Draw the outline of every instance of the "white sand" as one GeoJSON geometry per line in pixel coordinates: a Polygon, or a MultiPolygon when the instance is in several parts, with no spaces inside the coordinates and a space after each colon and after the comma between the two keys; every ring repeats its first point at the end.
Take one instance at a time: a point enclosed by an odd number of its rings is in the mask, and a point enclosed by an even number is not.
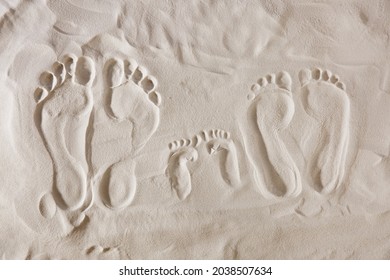
{"type": "Polygon", "coordinates": [[[390,43],[390,2],[385,0],[364,1],[310,0],[290,1],[158,1],[2,0],[0,4],[0,179],[0,257],[7,259],[390,259],[390,43]]]}

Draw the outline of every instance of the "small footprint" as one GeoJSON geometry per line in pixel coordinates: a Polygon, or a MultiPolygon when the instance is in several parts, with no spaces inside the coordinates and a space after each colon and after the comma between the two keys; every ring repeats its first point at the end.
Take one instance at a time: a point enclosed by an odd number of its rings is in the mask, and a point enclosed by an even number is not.
{"type": "MultiPolygon", "coordinates": [[[[271,198],[275,195],[285,197],[289,196],[294,197],[298,196],[302,192],[302,187],[300,173],[295,163],[282,140],[280,136],[280,132],[288,127],[292,119],[295,110],[291,90],[291,79],[290,74],[284,71],[277,74],[271,74],[259,79],[257,83],[252,86],[252,93],[248,97],[254,107],[256,125],[259,132],[264,143],[266,155],[252,155],[255,157],[267,156],[272,170],[280,179],[271,178],[280,182],[275,186],[265,186],[276,182],[266,184],[262,178],[256,181],[263,182],[259,186],[261,192],[266,198],[271,198]]],[[[258,166],[268,165],[268,163],[259,163],[258,166]]],[[[256,173],[258,178],[262,176],[260,171],[260,174],[256,173]]],[[[262,161],[258,157],[256,161],[262,161]]]]}
{"type": "Polygon", "coordinates": [[[208,152],[212,155],[220,152],[224,153],[222,162],[222,166],[220,166],[222,177],[225,181],[225,182],[231,186],[238,186],[240,183],[240,176],[239,167],[236,149],[235,145],[233,141],[230,137],[230,133],[223,130],[218,129],[214,129],[207,132],[203,132],[206,136],[208,140],[207,145],[208,152]]]}
{"type": "Polygon", "coordinates": [[[121,60],[114,58],[107,61],[105,65],[105,74],[107,87],[106,104],[105,108],[109,116],[113,119],[120,122],[127,121],[131,122],[133,126],[129,146],[129,154],[122,160],[112,165],[107,170],[103,176],[101,191],[102,200],[106,206],[112,209],[117,209],[127,207],[133,200],[136,190],[136,177],[134,173],[135,167],[134,157],[145,145],[157,129],[160,120],[159,107],[161,103],[161,95],[155,90],[157,86],[157,79],[150,75],[147,75],[147,71],[135,61],[131,59],[125,60],[121,60]]]}
{"type": "MultiPolygon", "coordinates": [[[[53,197],[57,205],[64,210],[75,210],[81,207],[86,199],[87,191],[87,176],[88,168],[85,151],[87,129],[93,104],[93,97],[91,87],[95,77],[95,65],[91,58],[84,56],[78,58],[71,54],[64,57],[63,61],[57,61],[53,66],[52,71],[44,72],[40,78],[41,85],[35,92],[35,98],[37,102],[35,121],[45,145],[52,159],[54,172],[53,177],[53,197]]],[[[39,206],[43,216],[50,217],[54,215],[52,201],[44,194],[39,206]]]]}
{"type": "Polygon", "coordinates": [[[349,138],[350,101],[346,91],[345,84],[341,82],[338,76],[333,74],[328,70],[324,70],[317,68],[313,70],[305,69],[300,71],[299,76],[303,93],[302,98],[302,102],[306,112],[318,122],[321,131],[318,131],[320,138],[316,152],[314,162],[312,162],[310,169],[310,173],[319,192],[326,194],[330,193],[340,186],[345,170],[345,164],[349,138]]]}
{"type": "Polygon", "coordinates": [[[166,170],[166,173],[169,178],[171,185],[172,189],[174,189],[179,199],[182,200],[186,199],[191,192],[192,188],[191,181],[191,175],[187,165],[188,161],[195,162],[198,158],[198,152],[196,148],[202,141],[201,137],[197,135],[192,140],[184,139],[170,143],[169,147],[171,151],[171,154],[168,161],[168,166],[166,170]]]}

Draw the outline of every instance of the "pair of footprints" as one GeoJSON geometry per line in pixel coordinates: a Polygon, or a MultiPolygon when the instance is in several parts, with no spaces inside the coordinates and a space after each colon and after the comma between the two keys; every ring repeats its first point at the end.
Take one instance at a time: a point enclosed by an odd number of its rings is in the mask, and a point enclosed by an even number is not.
{"type": "MultiPolygon", "coordinates": [[[[309,170],[310,184],[319,192],[323,194],[330,194],[340,186],[344,173],[349,133],[350,100],[345,91],[345,85],[340,80],[338,76],[333,74],[328,70],[317,68],[312,70],[306,69],[300,71],[299,78],[302,87],[301,96],[302,105],[307,114],[317,122],[318,128],[307,127],[311,132],[319,135],[314,154],[310,155],[309,170]]],[[[288,127],[292,120],[295,112],[295,107],[291,90],[292,82],[290,74],[284,71],[277,74],[268,75],[259,79],[252,87],[252,92],[247,98],[252,102],[256,125],[264,143],[266,155],[273,170],[280,177],[279,186],[273,186],[272,180],[266,181],[261,169],[255,171],[255,180],[262,194],[267,198],[292,196],[296,197],[301,193],[302,189],[301,175],[281,137],[281,132],[288,127]]]]}
{"type": "MultiPolygon", "coordinates": [[[[71,54],[65,56],[62,61],[55,62],[51,71],[44,72],[40,78],[41,85],[35,92],[35,98],[37,103],[36,114],[36,124],[53,163],[53,187],[51,192],[43,195],[39,206],[42,216],[49,218],[53,217],[58,207],[63,210],[83,212],[90,207],[93,201],[92,173],[88,164],[87,157],[90,138],[88,136],[91,115],[94,105],[94,99],[92,88],[96,76],[95,63],[91,58],[85,56],[79,57],[71,54]]],[[[105,65],[106,86],[108,90],[108,96],[105,110],[112,119],[119,122],[130,121],[132,125],[130,155],[124,159],[112,164],[107,170],[104,177],[108,177],[106,184],[102,184],[100,191],[101,200],[108,208],[117,209],[128,206],[134,197],[136,186],[136,181],[134,173],[134,164],[132,156],[142,149],[156,130],[159,124],[159,106],[161,102],[161,95],[156,91],[157,81],[153,76],[148,75],[146,70],[133,60],[110,59],[105,65]]]]}
{"type": "MultiPolygon", "coordinates": [[[[343,177],[349,134],[349,121],[350,108],[349,99],[345,91],[345,85],[340,80],[338,76],[334,75],[328,70],[322,70],[317,68],[313,70],[305,69],[299,73],[299,78],[302,88],[302,102],[306,112],[318,122],[321,131],[317,131],[321,136],[317,145],[315,154],[310,167],[312,183],[319,192],[326,194],[333,192],[340,184],[343,177]]],[[[262,164],[255,164],[255,180],[260,191],[265,198],[284,197],[296,197],[302,192],[301,174],[281,138],[280,132],[288,127],[293,118],[295,110],[291,89],[292,81],[290,74],[284,71],[277,74],[271,74],[261,78],[252,87],[253,92],[248,97],[252,104],[255,115],[256,127],[262,138],[265,148],[265,152],[271,166],[280,178],[281,186],[272,186],[273,182],[264,180],[262,164]]],[[[214,130],[196,136],[191,140],[185,139],[168,144],[171,151],[168,164],[167,173],[172,187],[181,201],[191,193],[191,175],[186,163],[198,160],[198,153],[195,148],[206,139],[210,137],[209,154],[222,149],[227,153],[221,168],[221,172],[224,179],[229,185],[235,186],[239,185],[240,177],[238,162],[235,146],[228,133],[221,130],[214,130]]],[[[248,147],[249,157],[256,157],[257,150],[250,148],[259,143],[252,143],[248,147]]],[[[253,161],[259,161],[259,157],[253,161]]]]}
{"type": "Polygon", "coordinates": [[[206,143],[206,147],[209,154],[213,155],[220,152],[224,153],[224,159],[220,170],[223,179],[229,186],[236,187],[240,185],[240,175],[236,149],[235,145],[230,136],[230,133],[220,129],[214,129],[207,132],[203,131],[191,139],[183,139],[169,143],[169,148],[171,152],[166,173],[169,178],[172,188],[180,200],[185,200],[192,191],[191,176],[188,166],[187,167],[188,162],[193,162],[197,161],[199,156],[198,149],[201,143],[206,143]]]}

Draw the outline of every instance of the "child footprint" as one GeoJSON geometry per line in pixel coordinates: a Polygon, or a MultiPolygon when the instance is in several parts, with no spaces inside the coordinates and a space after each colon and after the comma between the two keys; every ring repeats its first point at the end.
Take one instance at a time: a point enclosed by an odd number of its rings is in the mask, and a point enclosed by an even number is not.
{"type": "Polygon", "coordinates": [[[223,130],[218,129],[214,129],[207,132],[203,132],[205,138],[207,142],[207,148],[210,155],[216,154],[220,152],[224,154],[223,155],[222,166],[220,166],[221,174],[225,182],[231,186],[238,186],[240,183],[240,175],[236,149],[235,145],[233,141],[230,137],[230,133],[223,130]]]}
{"type": "MultiPolygon", "coordinates": [[[[95,77],[95,65],[91,58],[84,56],[78,58],[73,54],[65,56],[63,60],[55,63],[51,72],[44,72],[41,76],[40,81],[42,86],[35,91],[35,98],[37,102],[35,121],[45,146],[51,157],[53,165],[53,197],[57,205],[64,210],[75,210],[81,207],[86,199],[87,191],[87,176],[88,168],[85,151],[87,128],[91,111],[93,106],[93,97],[91,87],[95,77]]],[[[45,194],[39,206],[43,216],[52,217],[55,212],[52,200],[45,194]]]]}
{"type": "Polygon", "coordinates": [[[187,165],[189,161],[193,162],[197,161],[198,157],[198,152],[195,148],[198,146],[202,139],[198,136],[195,136],[193,140],[183,139],[179,141],[175,141],[169,144],[169,147],[171,151],[171,154],[169,158],[166,173],[169,178],[172,188],[176,193],[179,199],[182,200],[186,199],[191,192],[192,188],[191,179],[191,174],[187,165]]]}

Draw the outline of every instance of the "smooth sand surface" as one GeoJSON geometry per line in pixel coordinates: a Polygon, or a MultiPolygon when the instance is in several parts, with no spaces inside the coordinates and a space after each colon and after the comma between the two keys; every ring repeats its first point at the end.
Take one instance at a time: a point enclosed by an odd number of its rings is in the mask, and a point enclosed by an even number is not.
{"type": "Polygon", "coordinates": [[[158,1],[2,0],[0,5],[0,256],[4,259],[390,259],[390,2],[385,0],[364,1],[313,0],[285,1],[210,1],[158,1]]]}

